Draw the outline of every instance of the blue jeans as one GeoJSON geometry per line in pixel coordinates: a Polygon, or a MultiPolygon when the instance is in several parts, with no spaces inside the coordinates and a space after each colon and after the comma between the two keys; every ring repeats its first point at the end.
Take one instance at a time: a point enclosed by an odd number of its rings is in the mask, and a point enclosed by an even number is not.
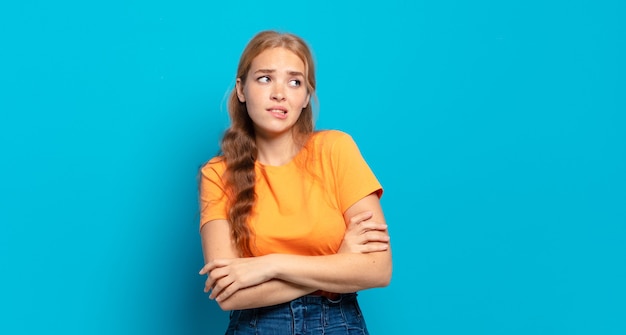
{"type": "Polygon", "coordinates": [[[242,310],[231,311],[230,321],[226,335],[344,335],[352,334],[369,335],[364,319],[356,298],[356,293],[342,294],[338,300],[332,301],[322,296],[306,296],[298,298],[289,302],[272,306],[242,310]]]}

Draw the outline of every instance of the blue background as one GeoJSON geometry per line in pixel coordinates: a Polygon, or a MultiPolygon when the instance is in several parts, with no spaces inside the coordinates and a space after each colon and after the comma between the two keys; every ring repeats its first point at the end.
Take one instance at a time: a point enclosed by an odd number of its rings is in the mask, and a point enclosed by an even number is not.
{"type": "Polygon", "coordinates": [[[374,2],[304,1],[44,1],[25,0],[0,4],[0,219],[1,295],[0,334],[222,334],[228,316],[202,293],[203,278],[196,274],[202,264],[198,225],[196,174],[200,165],[217,152],[220,135],[228,123],[224,97],[232,87],[238,58],[247,41],[259,30],[271,28],[298,33],[310,43],[317,59],[320,108],[318,128],[342,129],[352,135],[385,188],[383,205],[390,227],[394,252],[394,274],[391,286],[360,293],[371,334],[626,334],[626,51],[625,4],[619,1],[378,1],[374,2]]]}

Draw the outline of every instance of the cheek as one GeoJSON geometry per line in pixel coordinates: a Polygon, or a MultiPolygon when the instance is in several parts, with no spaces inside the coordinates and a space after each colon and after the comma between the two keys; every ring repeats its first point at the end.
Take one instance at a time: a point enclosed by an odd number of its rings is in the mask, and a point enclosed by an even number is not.
{"type": "Polygon", "coordinates": [[[298,107],[303,108],[308,104],[308,94],[304,93],[306,94],[303,94],[299,95],[297,99],[298,103],[298,107]]]}
{"type": "Polygon", "coordinates": [[[255,106],[258,105],[260,99],[259,98],[259,92],[255,90],[247,89],[249,90],[244,90],[245,98],[245,102],[247,107],[250,108],[255,106]]]}

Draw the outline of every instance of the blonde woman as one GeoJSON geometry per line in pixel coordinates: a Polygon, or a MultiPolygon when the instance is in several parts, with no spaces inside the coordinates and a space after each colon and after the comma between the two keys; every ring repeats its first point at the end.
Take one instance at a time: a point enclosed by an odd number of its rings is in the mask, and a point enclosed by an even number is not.
{"type": "Polygon", "coordinates": [[[292,34],[263,30],[249,42],[240,59],[234,89],[229,99],[230,128],[225,132],[221,145],[222,154],[210,160],[201,170],[200,196],[201,212],[200,228],[205,264],[199,273],[207,276],[205,289],[223,310],[232,310],[227,334],[369,334],[357,300],[357,291],[389,285],[392,269],[391,253],[387,228],[379,200],[382,193],[382,187],[362,157],[356,144],[348,134],[336,130],[314,131],[312,102],[315,96],[315,72],[312,54],[306,42],[292,34]]]}

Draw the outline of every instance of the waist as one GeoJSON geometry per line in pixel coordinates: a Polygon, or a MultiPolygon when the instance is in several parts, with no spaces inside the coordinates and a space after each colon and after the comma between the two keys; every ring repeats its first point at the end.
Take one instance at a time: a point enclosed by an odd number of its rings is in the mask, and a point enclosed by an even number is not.
{"type": "MultiPolygon", "coordinates": [[[[300,306],[304,305],[311,306],[318,306],[325,305],[329,306],[354,305],[357,301],[357,293],[348,293],[340,294],[336,293],[336,299],[332,300],[325,295],[321,295],[317,291],[315,292],[295,299],[287,302],[274,305],[254,308],[248,310],[260,310],[267,311],[285,308],[292,308],[295,306],[300,306]]],[[[335,297],[332,294],[331,297],[335,297]]]]}
{"type": "Polygon", "coordinates": [[[343,294],[330,292],[319,290],[314,292],[313,292],[306,296],[320,297],[324,297],[333,302],[339,301],[343,294]]]}

